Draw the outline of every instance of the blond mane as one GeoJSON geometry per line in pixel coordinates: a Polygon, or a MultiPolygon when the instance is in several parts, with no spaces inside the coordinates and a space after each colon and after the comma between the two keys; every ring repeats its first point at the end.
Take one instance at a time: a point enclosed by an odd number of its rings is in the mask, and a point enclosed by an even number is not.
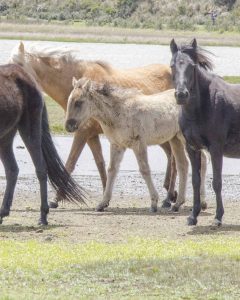
{"type": "MultiPolygon", "coordinates": [[[[107,72],[111,72],[112,68],[109,63],[99,60],[83,60],[79,58],[79,49],[78,49],[71,47],[50,47],[44,46],[40,44],[35,43],[33,44],[25,43],[24,46],[24,58],[28,60],[28,56],[35,57],[36,59],[39,58],[52,58],[57,59],[60,61],[58,62],[63,62],[67,64],[70,63],[78,63],[82,62],[92,64],[96,64],[107,71],[107,72]]],[[[18,45],[13,48],[13,49],[11,53],[10,59],[14,62],[21,64],[21,53],[19,53],[19,45],[18,45]]]]}

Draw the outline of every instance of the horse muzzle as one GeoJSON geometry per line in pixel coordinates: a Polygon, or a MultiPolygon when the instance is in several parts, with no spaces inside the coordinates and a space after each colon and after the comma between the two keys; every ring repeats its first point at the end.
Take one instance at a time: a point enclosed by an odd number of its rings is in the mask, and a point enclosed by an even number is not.
{"type": "Polygon", "coordinates": [[[187,89],[182,89],[184,90],[176,90],[175,93],[175,97],[177,101],[177,104],[182,105],[186,104],[189,99],[190,94],[189,93],[187,89]]]}
{"type": "Polygon", "coordinates": [[[78,125],[76,120],[74,119],[70,119],[66,121],[65,125],[65,129],[69,132],[73,132],[77,130],[78,129],[78,125]]]}

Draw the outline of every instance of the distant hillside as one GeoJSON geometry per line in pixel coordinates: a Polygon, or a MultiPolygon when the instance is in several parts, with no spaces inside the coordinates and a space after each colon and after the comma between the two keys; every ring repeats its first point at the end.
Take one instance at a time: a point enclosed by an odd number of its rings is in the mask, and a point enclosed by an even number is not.
{"type": "Polygon", "coordinates": [[[52,22],[57,21],[74,22],[81,22],[86,25],[98,25],[102,26],[106,25],[122,27],[139,28],[151,28],[160,29],[164,28],[181,30],[188,29],[194,30],[200,27],[208,30],[229,31],[233,30],[240,31],[240,0],[164,0],[112,0],[101,0],[99,1],[91,0],[11,0],[0,1],[0,14],[1,20],[13,20],[19,22],[52,22]],[[216,16],[215,24],[213,24],[214,20],[210,17],[213,12],[212,16],[216,16]]]}

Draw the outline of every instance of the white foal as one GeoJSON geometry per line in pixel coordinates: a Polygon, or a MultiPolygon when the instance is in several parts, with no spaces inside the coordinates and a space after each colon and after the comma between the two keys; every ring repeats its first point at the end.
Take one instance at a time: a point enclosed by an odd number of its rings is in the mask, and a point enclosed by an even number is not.
{"type": "MultiPolygon", "coordinates": [[[[139,167],[139,169],[147,185],[151,198],[151,212],[157,212],[158,194],[153,183],[148,162],[147,151],[147,146],[169,142],[176,161],[177,170],[179,175],[179,185],[177,201],[172,208],[176,212],[185,201],[188,170],[188,160],[186,156],[184,147],[185,141],[180,131],[178,123],[179,107],[176,103],[174,95],[174,90],[170,90],[157,94],[148,96],[144,95],[139,91],[134,89],[123,89],[107,83],[101,84],[85,79],[77,80],[73,78],[73,90],[69,96],[66,117],[66,129],[71,132],[75,131],[86,123],[90,118],[97,120],[100,124],[104,133],[110,142],[111,146],[110,164],[108,170],[107,183],[102,202],[97,206],[97,210],[101,211],[108,206],[112,196],[113,185],[122,159],[126,148],[130,148],[134,151],[139,167]]],[[[205,174],[202,175],[202,205],[206,206],[204,199],[204,178],[205,174]]],[[[171,204],[165,201],[162,206],[169,207],[171,204]]],[[[207,163],[204,155],[203,155],[203,164],[207,163]]]]}

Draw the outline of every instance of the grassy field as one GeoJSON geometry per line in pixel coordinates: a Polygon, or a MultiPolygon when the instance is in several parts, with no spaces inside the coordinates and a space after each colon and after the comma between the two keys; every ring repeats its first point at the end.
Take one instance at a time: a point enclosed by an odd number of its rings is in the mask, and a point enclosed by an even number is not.
{"type": "Polygon", "coordinates": [[[40,243],[33,241],[25,242],[1,241],[0,248],[0,299],[112,299],[190,299],[194,300],[201,299],[240,299],[239,287],[240,279],[240,240],[231,238],[212,238],[206,237],[201,237],[201,241],[178,241],[144,240],[138,239],[119,244],[107,244],[92,242],[81,244],[58,244],[40,243]]]}
{"type": "MultiPolygon", "coordinates": [[[[45,99],[49,116],[49,119],[51,127],[52,132],[58,134],[66,134],[66,132],[64,128],[64,112],[62,108],[54,101],[49,97],[47,96],[46,95],[45,99]]],[[[240,77],[236,76],[225,76],[224,78],[227,82],[232,83],[240,83],[240,77]]]]}
{"type": "Polygon", "coordinates": [[[169,45],[171,38],[175,37],[179,41],[191,40],[195,36],[201,45],[222,46],[240,46],[240,37],[239,32],[229,32],[207,31],[199,26],[196,31],[188,30],[172,30],[166,29],[162,30],[148,29],[142,29],[107,27],[88,27],[81,24],[83,23],[65,24],[22,24],[8,23],[0,22],[0,39],[42,40],[68,42],[93,42],[116,43],[161,44],[169,45]]]}

